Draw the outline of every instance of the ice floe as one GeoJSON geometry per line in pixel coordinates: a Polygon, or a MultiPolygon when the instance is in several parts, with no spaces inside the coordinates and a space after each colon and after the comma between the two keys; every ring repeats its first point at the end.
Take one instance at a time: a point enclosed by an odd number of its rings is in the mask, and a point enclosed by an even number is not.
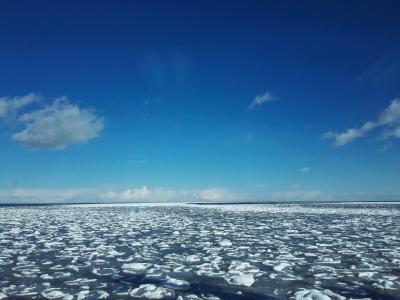
{"type": "Polygon", "coordinates": [[[141,299],[174,299],[175,297],[175,293],[173,290],[161,287],[157,287],[156,285],[150,284],[143,284],[138,287],[139,288],[132,289],[129,293],[130,296],[134,298],[141,299]]]}
{"type": "Polygon", "coordinates": [[[232,277],[229,281],[229,283],[236,285],[249,286],[247,287],[252,286],[255,281],[253,275],[249,274],[242,274],[232,277]]]}

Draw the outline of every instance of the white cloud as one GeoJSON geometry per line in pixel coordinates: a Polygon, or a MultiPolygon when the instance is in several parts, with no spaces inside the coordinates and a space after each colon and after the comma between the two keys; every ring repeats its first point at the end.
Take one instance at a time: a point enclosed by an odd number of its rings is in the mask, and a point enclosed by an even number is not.
{"type": "Polygon", "coordinates": [[[151,197],[153,193],[147,186],[143,186],[139,188],[137,188],[124,190],[120,192],[110,191],[108,191],[101,196],[104,198],[114,199],[125,200],[142,200],[147,199],[151,197]]]}
{"type": "Polygon", "coordinates": [[[364,123],[361,127],[350,128],[345,131],[340,133],[329,131],[322,135],[323,139],[334,139],[334,145],[338,147],[343,146],[357,139],[364,137],[368,133],[373,130],[377,128],[385,128],[385,132],[381,135],[381,139],[398,138],[400,137],[400,135],[397,135],[397,128],[394,129],[391,127],[400,122],[400,99],[394,99],[388,107],[381,112],[377,121],[368,121],[364,123]]]}
{"type": "Polygon", "coordinates": [[[272,194],[272,199],[276,201],[301,201],[320,200],[324,200],[325,196],[322,192],[315,190],[302,190],[294,189],[292,190],[276,192],[272,194]]]}
{"type": "Polygon", "coordinates": [[[224,200],[230,196],[228,192],[222,189],[214,188],[210,188],[212,189],[207,189],[200,191],[200,198],[203,200],[208,200],[213,201],[224,200]]]}
{"type": "Polygon", "coordinates": [[[390,105],[386,109],[381,112],[379,117],[378,124],[382,126],[385,125],[391,125],[400,122],[400,99],[398,98],[392,101],[390,105]]]}
{"type": "Polygon", "coordinates": [[[98,136],[104,126],[102,118],[96,115],[94,110],[86,108],[82,108],[77,105],[71,104],[66,97],[61,97],[56,99],[50,104],[38,110],[35,110],[24,114],[17,119],[25,125],[25,128],[19,132],[15,133],[12,138],[16,142],[25,146],[37,149],[61,149],[73,144],[83,143],[98,136]]]}
{"type": "Polygon", "coordinates": [[[311,168],[309,167],[303,167],[300,171],[304,173],[306,172],[310,172],[311,170],[311,168]]]}
{"type": "Polygon", "coordinates": [[[364,125],[358,128],[351,128],[342,133],[338,133],[330,131],[324,134],[323,137],[325,139],[334,139],[334,145],[340,147],[338,146],[343,146],[351,142],[356,139],[363,137],[365,134],[374,129],[377,127],[377,124],[373,122],[366,122],[364,125]]]}
{"type": "Polygon", "coordinates": [[[10,97],[0,97],[0,119],[11,118],[15,118],[16,114],[22,109],[32,103],[42,100],[42,96],[39,94],[34,93],[30,93],[24,96],[10,97]]]}
{"type": "Polygon", "coordinates": [[[386,139],[395,138],[400,138],[400,126],[399,126],[392,129],[386,131],[381,135],[381,139],[388,140],[386,139]]]}
{"type": "Polygon", "coordinates": [[[248,108],[251,110],[262,105],[267,102],[272,102],[277,100],[277,98],[272,95],[269,91],[267,91],[264,93],[256,96],[252,102],[250,104],[248,108]]]}

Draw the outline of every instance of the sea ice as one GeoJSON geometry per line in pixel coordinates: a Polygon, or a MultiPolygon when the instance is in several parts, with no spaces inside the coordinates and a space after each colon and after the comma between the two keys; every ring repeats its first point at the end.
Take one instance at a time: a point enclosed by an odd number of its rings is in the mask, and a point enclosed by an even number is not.
{"type": "Polygon", "coordinates": [[[187,281],[174,278],[167,276],[165,281],[168,286],[169,287],[175,289],[188,289],[190,286],[189,282],[187,282],[187,281]]]}
{"type": "Polygon", "coordinates": [[[181,300],[207,299],[240,300],[248,299],[254,295],[261,299],[294,299],[298,296],[304,299],[325,299],[340,300],[352,297],[397,299],[400,292],[398,269],[400,265],[400,204],[304,204],[244,205],[192,205],[188,204],[170,205],[155,204],[115,205],[83,205],[39,207],[0,207],[0,283],[1,293],[12,299],[29,298],[44,298],[41,293],[48,293],[47,297],[61,297],[60,292],[84,299],[94,299],[107,296],[111,299],[127,299],[129,292],[137,298],[145,299],[143,294],[152,297],[173,298],[174,293],[181,300]],[[323,287],[330,287],[332,291],[324,290],[323,287]]]}
{"type": "Polygon", "coordinates": [[[44,298],[52,300],[58,299],[56,300],[69,300],[73,299],[73,296],[65,293],[60,290],[56,289],[49,289],[51,290],[43,291],[41,294],[44,298]]]}
{"type": "Polygon", "coordinates": [[[331,298],[320,291],[313,289],[309,290],[305,289],[295,293],[296,300],[331,300],[331,298]]]}
{"type": "Polygon", "coordinates": [[[286,268],[291,266],[291,264],[286,262],[283,262],[273,267],[274,270],[278,272],[280,272],[284,270],[286,268]]]}
{"type": "Polygon", "coordinates": [[[157,287],[156,285],[150,284],[143,284],[138,287],[139,288],[132,289],[129,293],[130,296],[134,298],[143,299],[173,299],[175,298],[175,294],[173,290],[161,287],[157,287]]]}
{"type": "Polygon", "coordinates": [[[238,275],[233,277],[229,282],[232,284],[236,285],[249,286],[247,287],[252,286],[255,281],[253,275],[249,274],[241,274],[243,275],[238,275]]]}
{"type": "Polygon", "coordinates": [[[220,246],[224,247],[228,247],[232,246],[232,242],[231,241],[227,239],[223,239],[220,243],[219,242],[220,246]]]}
{"type": "Polygon", "coordinates": [[[126,263],[122,265],[122,268],[125,273],[132,274],[142,274],[146,273],[147,269],[152,265],[148,263],[126,263]]]}

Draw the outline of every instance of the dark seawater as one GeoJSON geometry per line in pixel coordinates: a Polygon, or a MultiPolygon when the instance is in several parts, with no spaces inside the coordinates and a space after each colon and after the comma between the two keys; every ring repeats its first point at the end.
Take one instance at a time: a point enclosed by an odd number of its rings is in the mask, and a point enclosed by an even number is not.
{"type": "Polygon", "coordinates": [[[245,299],[400,299],[400,203],[349,203],[343,204],[310,203],[306,204],[268,204],[210,205],[180,204],[94,205],[0,206],[0,299],[216,299],[238,300],[245,299]]]}

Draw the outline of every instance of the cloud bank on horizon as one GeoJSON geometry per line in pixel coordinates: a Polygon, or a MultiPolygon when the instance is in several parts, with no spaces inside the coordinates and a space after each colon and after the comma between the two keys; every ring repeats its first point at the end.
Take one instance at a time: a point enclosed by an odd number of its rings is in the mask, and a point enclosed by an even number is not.
{"type": "Polygon", "coordinates": [[[396,194],[368,193],[354,193],[332,194],[317,190],[311,190],[301,189],[297,184],[288,189],[256,196],[248,193],[234,191],[224,188],[216,187],[201,189],[172,189],[161,187],[156,187],[152,188],[145,185],[140,187],[124,189],[94,188],[51,189],[29,188],[0,189],[0,204],[13,204],[32,203],[45,204],[49,203],[62,204],[85,203],[184,203],[203,202],[207,203],[264,202],[287,202],[328,201],[374,201],[379,198],[382,201],[399,201],[400,195],[396,194]]]}
{"type": "Polygon", "coordinates": [[[121,190],[117,191],[109,190],[101,194],[100,198],[107,200],[120,201],[150,201],[154,202],[161,201],[159,202],[174,201],[226,201],[235,199],[235,195],[231,192],[223,188],[210,188],[199,190],[186,190],[182,189],[178,190],[164,188],[160,187],[156,188],[150,188],[145,185],[144,186],[137,188],[121,190]]]}
{"type": "Polygon", "coordinates": [[[171,189],[160,187],[151,188],[145,185],[140,187],[125,189],[86,188],[76,189],[28,189],[24,188],[4,189],[0,189],[0,203],[62,203],[97,202],[101,203],[118,202],[211,202],[220,202],[237,200],[237,194],[224,188],[217,187],[201,189],[171,189]]]}

